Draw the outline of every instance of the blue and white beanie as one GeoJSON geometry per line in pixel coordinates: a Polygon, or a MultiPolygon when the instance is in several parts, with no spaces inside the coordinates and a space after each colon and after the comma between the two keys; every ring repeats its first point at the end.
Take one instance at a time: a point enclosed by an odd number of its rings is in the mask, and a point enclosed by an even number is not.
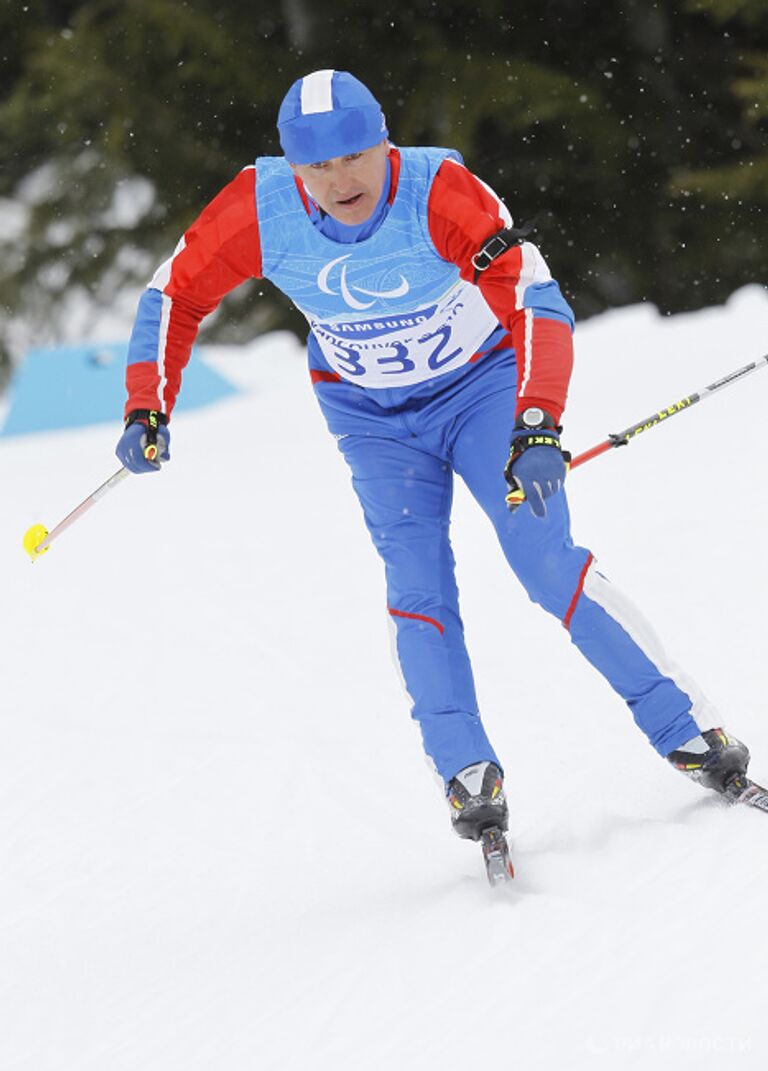
{"type": "Polygon", "coordinates": [[[277,123],[281,146],[288,161],[295,164],[309,164],[359,152],[378,144],[388,136],[385,119],[380,105],[365,85],[347,71],[319,70],[299,79],[291,86],[280,107],[277,123]]]}

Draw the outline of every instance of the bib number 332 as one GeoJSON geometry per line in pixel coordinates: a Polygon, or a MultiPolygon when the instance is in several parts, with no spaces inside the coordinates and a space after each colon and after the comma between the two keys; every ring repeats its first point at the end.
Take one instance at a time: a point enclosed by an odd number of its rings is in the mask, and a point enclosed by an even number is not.
{"type": "Polygon", "coordinates": [[[370,346],[359,346],[338,340],[331,344],[327,340],[321,343],[325,356],[343,378],[361,381],[361,385],[373,385],[373,381],[377,381],[382,385],[393,385],[417,382],[437,376],[453,362],[457,368],[465,361],[460,360],[463,352],[460,346],[451,345],[452,327],[447,324],[418,338],[405,341],[395,340],[370,346]]]}

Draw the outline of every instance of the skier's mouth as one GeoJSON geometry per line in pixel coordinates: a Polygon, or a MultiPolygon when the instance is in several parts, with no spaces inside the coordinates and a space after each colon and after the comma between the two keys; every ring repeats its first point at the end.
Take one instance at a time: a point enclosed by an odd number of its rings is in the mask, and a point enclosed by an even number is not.
{"type": "Polygon", "coordinates": [[[346,207],[352,207],[359,203],[364,195],[363,193],[359,193],[347,198],[338,200],[336,204],[346,207]]]}

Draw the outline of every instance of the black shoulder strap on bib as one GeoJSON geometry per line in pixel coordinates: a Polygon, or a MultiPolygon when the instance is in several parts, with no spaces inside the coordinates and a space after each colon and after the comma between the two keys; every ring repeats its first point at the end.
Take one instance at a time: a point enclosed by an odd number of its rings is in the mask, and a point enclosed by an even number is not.
{"type": "Polygon", "coordinates": [[[495,233],[485,240],[479,251],[472,258],[472,263],[475,270],[473,281],[476,285],[481,273],[489,267],[491,263],[512,247],[522,243],[535,228],[535,219],[526,222],[519,228],[512,227],[503,229],[495,233]]]}

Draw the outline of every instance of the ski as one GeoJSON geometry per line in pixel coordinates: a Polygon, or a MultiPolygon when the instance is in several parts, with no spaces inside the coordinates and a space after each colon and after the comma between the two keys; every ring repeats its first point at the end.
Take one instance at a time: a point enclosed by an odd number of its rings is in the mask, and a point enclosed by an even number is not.
{"type": "Polygon", "coordinates": [[[753,807],[768,813],[768,790],[744,775],[738,774],[726,784],[723,795],[730,804],[740,804],[753,807]]]}
{"type": "Polygon", "coordinates": [[[484,830],[481,835],[481,843],[488,882],[493,888],[511,882],[514,877],[514,869],[510,858],[507,838],[499,827],[492,827],[484,830]]]}

